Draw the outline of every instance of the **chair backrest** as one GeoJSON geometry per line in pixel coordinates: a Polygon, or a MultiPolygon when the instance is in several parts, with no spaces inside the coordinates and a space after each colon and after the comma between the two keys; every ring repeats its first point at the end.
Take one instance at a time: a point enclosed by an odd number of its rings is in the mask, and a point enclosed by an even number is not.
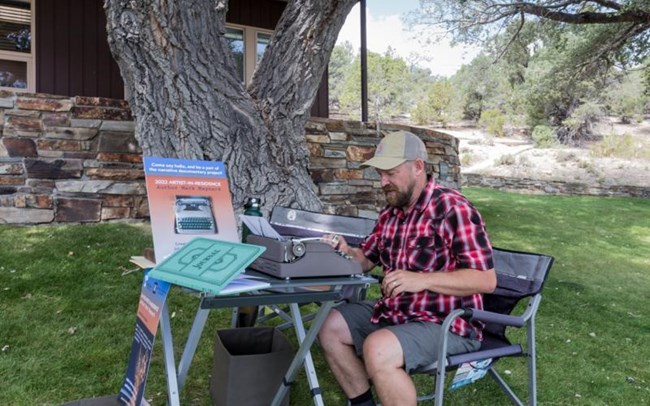
{"type": "MultiPolygon", "coordinates": [[[[497,276],[497,287],[493,293],[483,295],[484,310],[504,314],[510,314],[520,300],[534,295],[541,292],[555,258],[547,255],[493,248],[494,265],[497,276]]],[[[505,339],[505,326],[488,323],[484,329],[486,333],[505,339]]]]}

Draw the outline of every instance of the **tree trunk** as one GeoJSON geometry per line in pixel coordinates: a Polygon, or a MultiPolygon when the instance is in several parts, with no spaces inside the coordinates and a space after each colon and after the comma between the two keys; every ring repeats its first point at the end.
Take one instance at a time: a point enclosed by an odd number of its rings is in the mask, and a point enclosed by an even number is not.
{"type": "Polygon", "coordinates": [[[319,211],[321,206],[308,170],[309,156],[306,146],[304,128],[321,79],[339,31],[356,0],[301,0],[289,1],[248,89],[237,78],[234,59],[224,35],[227,0],[105,0],[109,44],[121,71],[127,90],[128,98],[136,123],[136,135],[145,156],[153,156],[222,161],[226,164],[235,208],[241,208],[247,196],[263,197],[265,212],[279,205],[319,211]]]}

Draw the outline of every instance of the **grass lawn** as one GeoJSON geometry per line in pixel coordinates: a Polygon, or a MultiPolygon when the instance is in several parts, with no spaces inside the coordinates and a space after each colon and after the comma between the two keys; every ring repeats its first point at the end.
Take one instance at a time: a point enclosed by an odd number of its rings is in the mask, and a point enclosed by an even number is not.
{"type": "MultiPolygon", "coordinates": [[[[465,189],[465,193],[484,215],[493,244],[503,248],[541,252],[557,258],[547,283],[537,322],[539,404],[631,405],[650,404],[650,321],[650,200],[641,199],[521,195],[482,189],[465,189]]],[[[0,225],[0,405],[56,405],[65,401],[118,393],[129,356],[142,275],[127,260],[152,245],[149,227],[141,225],[111,224],[97,225],[18,227],[0,225]]],[[[230,314],[227,310],[212,311],[180,401],[184,405],[210,405],[209,383],[215,330],[229,326],[230,314]]],[[[509,403],[490,377],[449,394],[447,404],[496,405],[509,403]]],[[[199,301],[174,287],[168,297],[177,347],[183,342],[199,301]]],[[[155,406],[166,403],[164,372],[160,343],[157,339],[147,385],[147,396],[155,406]]],[[[313,351],[326,404],[342,405],[345,401],[324,364],[318,349],[313,351]]],[[[517,389],[525,388],[526,378],[522,362],[504,359],[496,366],[517,389]]],[[[292,405],[310,404],[307,381],[301,375],[291,391],[292,405]]]]}

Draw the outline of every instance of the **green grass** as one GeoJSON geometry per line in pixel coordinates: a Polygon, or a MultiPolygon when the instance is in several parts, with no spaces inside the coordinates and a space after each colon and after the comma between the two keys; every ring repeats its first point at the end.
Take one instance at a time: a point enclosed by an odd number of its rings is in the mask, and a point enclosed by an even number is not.
{"type": "MultiPolygon", "coordinates": [[[[483,214],[494,246],[545,253],[557,258],[548,280],[537,320],[539,402],[545,405],[637,405],[650,403],[650,347],[646,342],[650,332],[650,200],[639,199],[521,195],[481,189],[468,189],[464,191],[483,214]]],[[[0,349],[0,405],[54,405],[71,400],[117,393],[124,375],[129,354],[142,275],[140,271],[123,274],[124,269],[134,269],[127,260],[152,245],[149,227],[123,224],[25,227],[0,226],[0,349]]],[[[227,310],[212,311],[181,398],[182,405],[210,405],[209,384],[215,330],[229,326],[230,314],[227,310]]],[[[509,404],[492,379],[488,378],[448,394],[448,404],[496,405],[509,404]]],[[[178,348],[185,339],[198,303],[195,298],[174,288],[168,298],[173,315],[172,326],[178,348]]],[[[155,405],[166,404],[165,383],[159,338],[155,347],[147,387],[147,396],[155,405]]],[[[316,347],[313,352],[326,404],[344,404],[344,400],[316,347]]],[[[517,389],[525,388],[526,378],[521,360],[503,360],[497,364],[498,371],[508,370],[507,380],[517,389]]],[[[308,387],[303,371],[291,391],[292,405],[309,405],[308,387]]],[[[420,386],[425,377],[416,378],[420,386]]]]}

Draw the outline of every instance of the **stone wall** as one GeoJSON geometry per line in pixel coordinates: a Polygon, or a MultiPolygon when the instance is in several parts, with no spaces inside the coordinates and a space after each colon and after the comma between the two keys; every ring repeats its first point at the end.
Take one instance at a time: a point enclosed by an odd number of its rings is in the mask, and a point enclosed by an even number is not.
{"type": "MultiPolygon", "coordinates": [[[[81,97],[71,98],[40,94],[17,94],[0,90],[0,117],[3,126],[0,141],[0,223],[23,224],[100,222],[118,220],[146,220],[149,214],[142,165],[141,151],[134,136],[134,124],[126,101],[81,97]]],[[[310,169],[326,212],[373,217],[384,202],[375,170],[359,168],[359,164],[372,155],[379,139],[375,128],[358,123],[315,118],[306,125],[308,146],[311,156],[310,169]]],[[[457,140],[449,135],[414,127],[382,124],[382,130],[406,129],[419,135],[427,145],[432,163],[429,169],[445,184],[457,188],[461,182],[457,140]]]]}
{"type": "MultiPolygon", "coordinates": [[[[311,155],[310,166],[311,176],[318,188],[324,211],[328,213],[374,218],[385,203],[377,172],[372,168],[361,169],[360,164],[373,156],[376,146],[380,139],[375,126],[355,121],[345,121],[326,119],[312,119],[306,126],[308,146],[311,155]]],[[[381,123],[381,131],[406,130],[418,135],[424,142],[427,148],[430,162],[427,172],[433,174],[440,183],[456,188],[460,187],[460,163],[458,157],[458,140],[449,135],[431,130],[403,125],[381,123]]]]}
{"type": "Polygon", "coordinates": [[[471,174],[464,174],[462,177],[462,187],[469,186],[493,188],[521,193],[540,194],[577,195],[606,196],[636,197],[645,198],[650,198],[650,187],[615,185],[583,184],[585,183],[523,178],[516,178],[471,174]]]}

